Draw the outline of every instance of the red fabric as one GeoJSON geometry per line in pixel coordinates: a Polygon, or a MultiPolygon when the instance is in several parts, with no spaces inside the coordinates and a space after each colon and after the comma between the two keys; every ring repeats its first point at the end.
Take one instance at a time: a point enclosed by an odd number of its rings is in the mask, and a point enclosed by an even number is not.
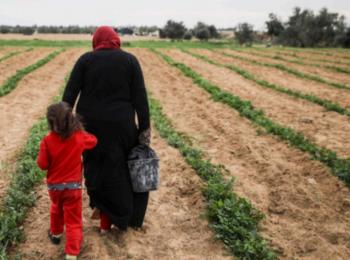
{"type": "Polygon", "coordinates": [[[76,190],[49,191],[49,195],[51,200],[50,221],[50,230],[51,234],[56,235],[62,234],[64,229],[64,224],[66,228],[66,238],[65,253],[71,255],[79,255],[83,238],[82,210],[82,189],[74,189],[76,190]]]}
{"type": "Polygon", "coordinates": [[[98,27],[93,36],[93,43],[92,41],[94,51],[101,49],[119,49],[121,45],[121,41],[119,36],[117,32],[115,32],[113,28],[109,26],[101,26],[99,27],[98,27]]]}
{"type": "Polygon", "coordinates": [[[100,214],[100,228],[106,230],[112,229],[111,228],[111,224],[112,224],[109,217],[101,211],[100,214]]]}
{"type": "Polygon", "coordinates": [[[82,182],[82,153],[86,150],[91,149],[96,146],[97,140],[95,136],[84,131],[77,131],[68,138],[63,141],[58,134],[51,132],[42,140],[37,161],[38,166],[43,170],[47,170],[47,184],[57,184],[71,182],[82,182]]]}

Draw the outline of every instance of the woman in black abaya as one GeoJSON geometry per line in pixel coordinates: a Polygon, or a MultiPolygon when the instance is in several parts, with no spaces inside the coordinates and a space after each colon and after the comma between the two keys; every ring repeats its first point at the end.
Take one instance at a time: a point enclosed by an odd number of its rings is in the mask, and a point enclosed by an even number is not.
{"type": "Polygon", "coordinates": [[[90,199],[90,207],[100,210],[101,226],[101,232],[109,230],[112,224],[116,225],[119,229],[126,230],[128,226],[141,227],[143,223],[148,201],[148,193],[133,193],[127,163],[127,157],[132,148],[140,142],[149,144],[150,134],[150,125],[148,101],[141,68],[136,57],[120,49],[120,39],[117,33],[111,27],[103,26],[97,29],[93,37],[93,51],[81,56],[75,65],[63,95],[63,100],[73,107],[80,93],[76,112],[82,116],[87,131],[95,135],[99,141],[97,147],[84,155],[84,173],[88,192],[90,199]],[[137,116],[138,125],[135,121],[135,112],[137,116]]]}

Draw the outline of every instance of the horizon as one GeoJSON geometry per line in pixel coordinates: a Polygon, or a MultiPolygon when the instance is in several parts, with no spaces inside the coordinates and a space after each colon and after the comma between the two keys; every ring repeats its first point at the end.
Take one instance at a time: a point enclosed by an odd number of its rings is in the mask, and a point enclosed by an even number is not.
{"type": "Polygon", "coordinates": [[[98,26],[104,24],[118,27],[127,26],[154,26],[163,27],[167,20],[183,21],[186,27],[191,28],[199,21],[209,24],[212,24],[219,28],[233,28],[240,23],[247,22],[253,25],[255,30],[263,30],[266,28],[265,23],[268,19],[269,13],[275,13],[284,23],[292,13],[294,8],[298,6],[303,9],[310,9],[317,14],[322,8],[326,8],[331,12],[335,12],[345,16],[347,25],[349,25],[350,9],[350,1],[340,0],[336,1],[324,0],[318,1],[312,0],[307,2],[298,0],[284,0],[280,1],[272,0],[268,0],[263,3],[255,0],[248,0],[243,3],[242,2],[226,0],[217,0],[213,1],[205,0],[201,1],[197,0],[190,1],[180,0],[175,3],[165,3],[159,0],[131,2],[120,5],[114,1],[110,0],[106,0],[103,4],[90,0],[85,1],[79,0],[72,2],[65,0],[60,1],[28,0],[3,0],[2,7],[0,13],[0,24],[14,26],[18,25],[25,26],[66,26],[70,25],[89,26],[98,26]]]}

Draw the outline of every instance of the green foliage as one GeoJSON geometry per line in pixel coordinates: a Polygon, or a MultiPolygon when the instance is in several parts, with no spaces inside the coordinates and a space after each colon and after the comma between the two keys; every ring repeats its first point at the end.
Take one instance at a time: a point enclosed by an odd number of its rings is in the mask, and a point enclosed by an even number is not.
{"type": "Polygon", "coordinates": [[[266,116],[263,111],[255,109],[249,101],[240,98],[229,92],[223,91],[217,86],[206,80],[200,75],[184,64],[173,61],[169,56],[154,50],[154,52],[161,56],[166,61],[171,65],[179,69],[183,74],[192,79],[194,83],[208,92],[214,100],[226,104],[239,112],[240,115],[250,120],[257,125],[264,128],[267,132],[276,136],[302,151],[307,152],[311,155],[313,159],[320,161],[330,168],[333,174],[350,186],[350,159],[340,159],[334,151],[318,146],[306,138],[303,134],[299,133],[288,127],[279,124],[273,121],[266,116]]]}
{"type": "Polygon", "coordinates": [[[163,31],[166,37],[174,40],[175,39],[183,39],[183,37],[185,33],[187,30],[183,23],[184,22],[177,22],[172,20],[168,20],[164,28],[163,27],[163,31]]]}
{"type": "Polygon", "coordinates": [[[285,26],[285,28],[279,36],[278,41],[283,44],[291,46],[302,47],[312,47],[341,46],[346,47],[347,32],[346,29],[345,17],[341,16],[337,13],[331,13],[325,8],[321,9],[319,13],[316,15],[311,11],[306,9],[304,10],[298,7],[296,7],[285,26]]]}
{"type": "MultiPolygon", "coordinates": [[[[28,140],[16,163],[16,170],[13,174],[11,182],[6,194],[1,208],[0,209],[0,259],[7,259],[7,249],[21,241],[24,237],[22,224],[26,216],[28,209],[34,205],[37,198],[34,189],[35,185],[41,182],[45,175],[38,167],[36,163],[37,156],[41,139],[47,134],[48,130],[46,118],[42,118],[31,128],[28,140]]],[[[62,87],[58,96],[54,97],[54,101],[58,101],[61,96],[64,88],[62,87]]],[[[65,78],[65,84],[68,79],[68,74],[65,78]]]]}
{"type": "Polygon", "coordinates": [[[6,255],[6,249],[10,246],[15,244],[23,238],[22,228],[20,225],[24,220],[27,210],[34,205],[36,198],[33,188],[35,184],[41,181],[43,177],[43,173],[38,168],[36,164],[36,159],[41,138],[46,134],[47,130],[46,119],[42,119],[31,129],[29,138],[26,145],[17,162],[17,169],[12,178],[10,186],[5,197],[0,215],[0,258],[6,255]]]}
{"type": "Polygon", "coordinates": [[[252,81],[263,87],[271,89],[288,95],[297,98],[303,99],[324,107],[325,108],[330,111],[333,111],[343,115],[350,116],[350,111],[344,108],[337,103],[334,103],[328,100],[322,99],[318,97],[311,94],[305,94],[299,91],[293,90],[274,84],[262,79],[257,78],[256,76],[241,68],[230,64],[222,64],[214,61],[210,59],[206,56],[193,53],[187,50],[181,49],[182,51],[216,66],[227,68],[233,71],[247,79],[252,81]]]}
{"type": "Polygon", "coordinates": [[[350,70],[349,70],[345,68],[332,65],[327,65],[315,63],[306,63],[299,59],[289,59],[282,56],[284,55],[279,55],[271,56],[267,54],[265,54],[261,52],[254,52],[248,51],[248,53],[252,53],[254,55],[267,58],[270,58],[281,61],[288,62],[300,65],[306,66],[310,66],[320,68],[325,68],[330,70],[334,72],[342,73],[346,74],[350,74],[350,70]]]}
{"type": "MultiPolygon", "coordinates": [[[[271,64],[266,62],[262,62],[252,59],[245,57],[240,56],[225,52],[221,52],[221,54],[225,55],[225,56],[233,58],[242,60],[248,62],[252,64],[269,67],[275,68],[288,73],[295,76],[303,79],[307,79],[313,81],[331,86],[336,88],[350,90],[350,87],[344,84],[329,81],[314,74],[310,74],[293,69],[283,65],[284,64],[271,64]]],[[[240,50],[234,49],[238,52],[240,50]]]]}
{"type": "Polygon", "coordinates": [[[62,52],[64,51],[64,49],[60,49],[62,50],[55,51],[51,53],[42,59],[37,62],[22,69],[17,71],[16,74],[7,79],[7,80],[0,88],[0,97],[5,95],[9,93],[14,89],[16,88],[20,80],[25,76],[30,73],[46,64],[62,52]]]}
{"type": "Polygon", "coordinates": [[[276,259],[275,253],[269,248],[264,240],[258,233],[258,224],[265,217],[246,200],[237,196],[232,190],[233,180],[227,182],[223,177],[223,171],[227,171],[221,166],[212,164],[210,161],[204,159],[203,152],[192,147],[185,138],[174,129],[170,121],[163,113],[160,104],[152,98],[150,98],[151,116],[156,128],[162,137],[172,146],[178,149],[188,163],[206,183],[203,189],[203,193],[207,201],[207,215],[212,228],[216,231],[217,236],[236,257],[240,259],[276,259]]]}
{"type": "Polygon", "coordinates": [[[0,58],[0,62],[1,62],[14,56],[20,54],[24,52],[27,52],[33,50],[33,48],[29,48],[23,51],[17,51],[11,52],[7,54],[0,58]]]}
{"type": "Polygon", "coordinates": [[[237,39],[238,43],[242,45],[244,44],[248,46],[251,46],[254,40],[254,33],[253,26],[247,23],[240,23],[235,29],[235,38],[237,39]]]}
{"type": "Polygon", "coordinates": [[[210,26],[202,22],[198,22],[194,28],[193,30],[194,36],[200,40],[207,40],[211,38],[219,38],[219,33],[218,33],[216,28],[214,25],[210,25],[210,26]]]}
{"type": "Polygon", "coordinates": [[[270,20],[266,22],[267,30],[267,34],[271,36],[278,36],[284,31],[284,27],[282,22],[278,19],[276,15],[270,12],[269,17],[270,20]]]}

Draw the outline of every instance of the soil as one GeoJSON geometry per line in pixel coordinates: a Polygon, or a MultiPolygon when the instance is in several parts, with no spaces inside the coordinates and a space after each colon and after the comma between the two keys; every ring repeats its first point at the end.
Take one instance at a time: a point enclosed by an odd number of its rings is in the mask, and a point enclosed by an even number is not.
{"type": "MultiPolygon", "coordinates": [[[[212,101],[206,92],[202,90],[175,68],[170,67],[159,57],[150,51],[141,49],[131,50],[140,59],[148,87],[152,94],[161,104],[165,113],[171,120],[175,128],[179,131],[190,136],[194,145],[201,148],[212,161],[224,165],[229,171],[229,176],[236,177],[235,187],[236,192],[249,200],[266,215],[266,219],[262,225],[262,234],[279,253],[282,259],[350,259],[350,253],[350,205],[349,201],[350,191],[319,162],[311,160],[308,155],[290,147],[277,139],[258,130],[248,121],[238,115],[235,111],[220,103],[212,101]]],[[[170,51],[173,57],[187,64],[190,59],[176,51],[170,51]]],[[[205,67],[201,62],[197,61],[198,66],[205,67]]],[[[222,74],[230,74],[223,69],[222,74]]],[[[229,83],[232,79],[224,77],[229,83]]],[[[282,103],[286,101],[277,99],[282,103]]]]}
{"type": "MultiPolygon", "coordinates": [[[[71,49],[62,53],[45,65],[24,77],[15,89],[7,95],[0,97],[0,120],[1,124],[0,131],[0,175],[0,198],[6,190],[10,175],[4,172],[12,172],[7,168],[11,166],[13,161],[20,149],[24,144],[28,136],[29,130],[38,119],[45,114],[46,107],[49,105],[53,97],[58,94],[59,88],[63,85],[65,76],[72,67],[74,62],[83,51],[80,49],[71,49]]],[[[50,51],[41,49],[37,51],[33,51],[33,56],[27,63],[32,63],[34,57],[38,58],[47,55],[44,53],[50,51]]],[[[18,61],[21,66],[26,62],[25,57],[21,57],[18,61]]]]}
{"type": "MultiPolygon", "coordinates": [[[[79,259],[101,259],[105,260],[124,259],[208,259],[232,259],[223,248],[222,244],[216,240],[204,216],[205,206],[201,192],[202,183],[197,175],[184,161],[178,151],[168,146],[154,130],[152,144],[160,157],[161,183],[159,190],[151,193],[149,204],[143,228],[137,231],[130,228],[125,234],[115,230],[105,236],[101,236],[98,232],[98,222],[90,219],[91,211],[88,207],[88,198],[84,193],[84,243],[79,259]]],[[[49,224],[49,200],[44,183],[38,189],[39,199],[36,206],[31,210],[24,226],[26,241],[18,247],[18,252],[22,255],[22,259],[63,259],[64,242],[59,246],[51,245],[46,237],[49,224]]]]}
{"type": "Polygon", "coordinates": [[[30,51],[19,54],[12,57],[1,62],[0,65],[0,86],[10,77],[14,75],[17,71],[37,62],[38,61],[46,56],[55,49],[49,48],[41,48],[39,49],[34,49],[30,51]]]}
{"type": "Polygon", "coordinates": [[[218,62],[222,64],[231,64],[246,70],[258,78],[263,79],[267,81],[281,86],[288,89],[299,91],[306,94],[311,94],[323,99],[329,100],[342,106],[350,110],[350,90],[339,89],[322,84],[311,81],[301,79],[288,73],[282,71],[275,68],[270,68],[262,66],[252,64],[248,62],[243,61],[234,58],[228,57],[212,51],[200,49],[194,49],[196,50],[191,50],[192,52],[207,56],[214,61],[218,62]]]}
{"type": "MultiPolygon", "coordinates": [[[[255,108],[263,110],[269,118],[283,125],[290,127],[303,134],[313,142],[323,147],[325,147],[337,152],[340,157],[348,157],[350,154],[350,118],[337,113],[327,111],[322,107],[305,100],[297,99],[270,89],[266,89],[228,69],[219,67],[208,63],[178,50],[161,50],[165,53],[171,56],[175,61],[183,63],[202,75],[206,79],[215,84],[225,91],[231,92],[242,99],[251,101],[255,108]]],[[[308,82],[305,82],[304,87],[308,88],[308,82]]]]}
{"type": "Polygon", "coordinates": [[[344,84],[350,87],[350,75],[347,75],[343,73],[332,72],[326,69],[301,65],[296,64],[279,60],[276,60],[272,58],[268,58],[257,56],[257,55],[240,52],[235,51],[231,50],[227,50],[228,53],[232,53],[239,56],[248,58],[253,59],[257,61],[273,64],[281,64],[291,69],[293,69],[298,70],[298,71],[316,75],[329,81],[344,84]]]}

